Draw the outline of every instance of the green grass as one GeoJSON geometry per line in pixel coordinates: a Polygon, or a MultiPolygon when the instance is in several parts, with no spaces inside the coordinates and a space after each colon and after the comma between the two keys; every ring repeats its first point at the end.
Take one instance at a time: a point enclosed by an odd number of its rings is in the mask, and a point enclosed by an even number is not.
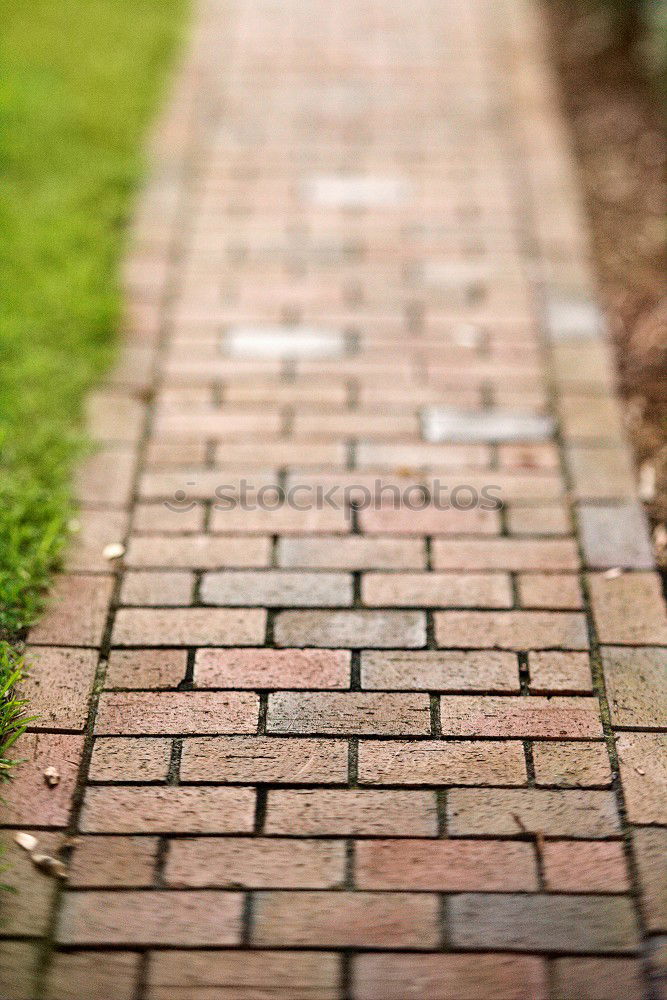
{"type": "MultiPolygon", "coordinates": [[[[61,555],[72,510],[71,481],[73,466],[87,446],[81,424],[82,400],[113,360],[119,313],[118,265],[132,199],[142,172],[142,138],[156,109],[176,43],[184,24],[186,0],[0,0],[2,35],[0,67],[0,641],[15,641],[39,614],[45,586],[61,555]]],[[[15,722],[10,686],[0,699],[0,754],[15,722]]],[[[15,670],[9,645],[0,647],[0,693],[15,670]]]]}

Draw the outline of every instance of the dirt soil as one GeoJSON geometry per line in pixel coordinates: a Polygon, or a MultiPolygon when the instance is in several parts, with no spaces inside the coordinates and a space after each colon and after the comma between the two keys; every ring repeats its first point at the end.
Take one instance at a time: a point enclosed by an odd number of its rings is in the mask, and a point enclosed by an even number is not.
{"type": "Polygon", "coordinates": [[[605,14],[576,0],[553,0],[545,6],[551,22],[551,43],[562,86],[563,103],[571,125],[592,232],[600,296],[615,346],[628,431],[640,471],[640,488],[655,528],[654,537],[661,565],[667,567],[667,322],[665,216],[665,179],[666,139],[659,84],[646,72],[641,43],[629,45],[616,40],[605,14]]]}

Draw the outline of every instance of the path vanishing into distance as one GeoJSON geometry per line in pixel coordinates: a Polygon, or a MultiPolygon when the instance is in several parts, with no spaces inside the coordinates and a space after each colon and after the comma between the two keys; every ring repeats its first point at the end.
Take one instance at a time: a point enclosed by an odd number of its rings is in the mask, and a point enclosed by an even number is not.
{"type": "Polygon", "coordinates": [[[585,221],[538,5],[524,0],[202,0],[172,94],[151,142],[149,176],[137,210],[124,275],[127,303],[122,360],[90,404],[90,426],[100,448],[79,476],[80,528],[43,620],[30,632],[28,696],[39,719],[18,749],[24,759],[3,812],[8,873],[20,892],[0,900],[0,997],[18,1000],[658,1000],[667,939],[667,903],[660,870],[667,848],[667,622],[614,387],[614,364],[593,290],[585,221]],[[67,880],[15,844],[17,827],[38,837],[38,852],[65,862],[67,880]]]}

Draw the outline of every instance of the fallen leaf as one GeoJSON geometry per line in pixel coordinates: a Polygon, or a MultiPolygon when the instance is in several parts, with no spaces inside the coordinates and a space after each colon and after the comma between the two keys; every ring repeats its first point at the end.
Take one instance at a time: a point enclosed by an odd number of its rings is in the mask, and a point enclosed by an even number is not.
{"type": "Polygon", "coordinates": [[[51,877],[65,880],[68,876],[68,872],[66,867],[63,862],[49,855],[33,852],[30,856],[33,863],[38,870],[51,877]]]}
{"type": "Polygon", "coordinates": [[[110,561],[122,557],[125,553],[125,546],[119,542],[118,542],[108,544],[104,547],[102,552],[103,558],[110,561]]]}
{"type": "Polygon", "coordinates": [[[43,773],[45,783],[51,788],[56,787],[60,782],[60,774],[56,767],[52,766],[48,766],[43,773]]]}
{"type": "Polygon", "coordinates": [[[34,851],[38,844],[37,838],[23,831],[20,831],[14,834],[14,841],[23,849],[28,852],[34,851]]]}

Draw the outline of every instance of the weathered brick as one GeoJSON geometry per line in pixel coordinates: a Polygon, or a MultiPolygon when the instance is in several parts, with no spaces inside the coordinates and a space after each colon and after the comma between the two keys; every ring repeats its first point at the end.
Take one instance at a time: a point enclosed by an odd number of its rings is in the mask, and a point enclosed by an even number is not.
{"type": "Polygon", "coordinates": [[[537,789],[472,789],[458,788],[449,791],[447,807],[449,833],[456,836],[482,834],[510,835],[539,832],[549,836],[599,837],[618,835],[620,828],[615,799],[610,791],[556,791],[537,789]]]}
{"type": "Polygon", "coordinates": [[[491,894],[454,895],[449,902],[451,940],[454,947],[475,948],[493,948],[554,953],[597,952],[601,953],[634,952],[640,943],[631,899],[600,896],[562,896],[491,894]]]}
{"type": "Polygon", "coordinates": [[[432,954],[368,953],[357,955],[354,960],[355,997],[360,1000],[405,1000],[409,997],[415,1000],[523,1000],[543,1000],[547,997],[546,970],[542,959],[530,956],[491,954],[432,954]]]}
{"type": "Polygon", "coordinates": [[[597,447],[576,446],[567,448],[565,452],[574,488],[574,496],[580,500],[589,500],[626,499],[635,495],[635,483],[631,460],[626,446],[606,447],[597,447]]]}
{"type": "Polygon", "coordinates": [[[416,538],[351,536],[347,537],[324,537],[318,538],[280,538],[278,545],[278,564],[283,567],[353,570],[376,569],[425,569],[426,559],[424,540],[416,538]]]}
{"type": "Polygon", "coordinates": [[[205,574],[201,586],[201,598],[204,604],[233,606],[244,605],[262,605],[268,607],[325,607],[348,606],[352,604],[352,579],[349,574],[320,572],[316,573],[280,571],[245,572],[239,571],[205,574]]]}
{"type": "Polygon", "coordinates": [[[364,604],[377,607],[396,606],[429,607],[471,607],[510,608],[513,603],[508,575],[496,573],[492,574],[471,573],[463,574],[429,573],[370,573],[363,576],[362,583],[362,599],[364,604]]]}
{"type": "Polygon", "coordinates": [[[78,470],[75,481],[75,490],[78,501],[82,506],[92,506],[99,505],[107,507],[125,508],[130,504],[137,456],[135,449],[129,446],[106,446],[88,457],[78,470]]]}
{"type": "Polygon", "coordinates": [[[444,647],[479,648],[498,648],[512,650],[525,650],[558,647],[575,650],[589,648],[585,617],[581,614],[563,612],[512,611],[501,612],[479,611],[446,611],[434,613],[436,637],[437,644],[444,647]]]}
{"type": "Polygon", "coordinates": [[[85,572],[108,572],[110,564],[103,554],[107,545],[121,541],[125,538],[129,518],[126,512],[110,510],[81,510],[78,515],[76,526],[77,530],[72,532],[65,560],[65,570],[70,573],[85,572]]]}
{"type": "Polygon", "coordinates": [[[319,692],[315,693],[302,693],[283,692],[269,695],[268,712],[268,732],[301,734],[314,733],[337,735],[428,735],[431,731],[429,698],[425,695],[413,694],[376,694],[356,692],[338,693],[319,692]]]}
{"type": "Polygon", "coordinates": [[[638,502],[610,505],[594,505],[580,504],[578,508],[579,525],[586,565],[594,569],[606,569],[616,567],[650,570],[654,567],[654,558],[646,516],[638,502]]]}
{"type": "Polygon", "coordinates": [[[667,872],[664,862],[667,855],[667,829],[655,827],[633,829],[632,841],[638,872],[644,918],[650,932],[667,932],[667,872]]]}
{"type": "Polygon", "coordinates": [[[132,836],[114,837],[103,836],[91,837],[86,836],[78,838],[70,866],[69,884],[78,888],[151,886],[153,882],[158,844],[157,838],[132,836]]]}
{"type": "Polygon", "coordinates": [[[278,613],[275,622],[275,642],[280,646],[355,647],[367,647],[384,648],[399,646],[410,648],[422,647],[426,644],[425,617],[423,613],[412,611],[287,611],[278,613]]]}
{"type": "Polygon", "coordinates": [[[64,945],[82,944],[161,945],[190,945],[205,946],[239,944],[243,896],[239,893],[183,891],[177,892],[128,890],[124,892],[113,893],[94,891],[83,891],[66,895],[56,931],[57,940],[64,945]]]}
{"type": "Polygon", "coordinates": [[[545,886],[549,890],[559,892],[629,892],[630,888],[623,846],[619,841],[545,841],[542,850],[545,886]]]}
{"type": "Polygon", "coordinates": [[[269,790],[266,832],[272,834],[402,836],[434,836],[437,831],[437,821],[435,797],[431,792],[382,790],[334,789],[311,790],[269,790]]]}
{"type": "Polygon", "coordinates": [[[168,773],[171,756],[172,740],[168,739],[103,737],[95,739],[88,777],[90,781],[134,782],[165,781],[168,773]]]}
{"type": "MultiPolygon", "coordinates": [[[[2,940],[0,944],[0,995],[10,997],[14,1000],[32,1000],[34,976],[39,956],[39,943],[35,942],[2,940]]],[[[132,1000],[128,995],[122,1000],[132,1000]]]]}
{"type": "Polygon", "coordinates": [[[531,691],[535,693],[567,692],[582,693],[592,693],[592,680],[589,656],[585,653],[551,651],[529,652],[528,661],[531,691]]]}
{"type": "Polygon", "coordinates": [[[527,779],[523,745],[517,741],[489,741],[479,742],[448,740],[392,741],[360,741],[358,751],[358,770],[360,784],[493,785],[523,785],[527,779]]]}
{"type": "Polygon", "coordinates": [[[191,604],[194,584],[194,574],[182,572],[147,572],[139,571],[126,573],[123,578],[120,596],[120,604],[139,606],[162,605],[178,606],[191,604]]]}
{"type": "Polygon", "coordinates": [[[512,535],[534,535],[538,536],[567,535],[571,533],[572,528],[568,512],[564,505],[550,504],[544,505],[526,506],[510,505],[506,511],[508,529],[512,535]]]}
{"type": "Polygon", "coordinates": [[[526,608],[534,608],[576,610],[583,608],[581,591],[578,579],[574,574],[550,574],[528,573],[519,575],[518,580],[518,590],[521,605],[526,608]]]}
{"type": "Polygon", "coordinates": [[[259,700],[257,695],[243,692],[210,692],[185,691],[156,693],[130,692],[104,693],[100,699],[95,731],[100,735],[133,735],[251,733],[256,731],[258,718],[259,700]]]}
{"type": "Polygon", "coordinates": [[[64,827],[68,824],[72,798],[83,751],[84,740],[82,736],[74,735],[26,732],[12,748],[12,756],[19,762],[11,782],[3,789],[2,802],[2,824],[36,825],[48,827],[64,827]],[[47,785],[43,774],[47,767],[56,767],[60,781],[54,787],[47,785]]]}
{"type": "Polygon", "coordinates": [[[667,645],[667,617],[658,577],[655,573],[633,572],[610,578],[603,574],[590,574],[588,580],[594,617],[598,636],[602,643],[624,645],[667,645]],[[632,609],[632,613],[628,615],[628,609],[632,609]]]}
{"type": "Polygon", "coordinates": [[[130,539],[125,559],[127,566],[173,569],[219,569],[223,567],[265,567],[269,565],[270,540],[266,537],[238,538],[194,534],[178,536],[164,535],[154,535],[136,536],[130,539]]]}
{"type": "Polygon", "coordinates": [[[448,736],[503,736],[525,738],[594,738],[603,736],[598,700],[593,698],[558,697],[488,696],[449,695],[440,697],[442,733],[448,736]]]}
{"type": "MultiPolygon", "coordinates": [[[[350,533],[350,523],[347,513],[342,507],[325,506],[320,508],[313,506],[303,510],[293,506],[282,505],[273,509],[244,509],[239,506],[228,509],[213,509],[211,520],[211,531],[239,534],[267,534],[272,535],[350,533]]],[[[269,497],[267,503],[271,503],[269,497]]]]}
{"type": "Polygon", "coordinates": [[[277,650],[273,649],[246,649],[225,650],[215,649],[198,650],[195,659],[195,681],[199,687],[268,689],[348,688],[350,681],[350,653],[344,650],[300,649],[277,650]]]}
{"type": "Polygon", "coordinates": [[[280,1000],[285,997],[307,1000],[338,1000],[340,979],[339,956],[328,952],[248,950],[236,951],[230,949],[222,951],[154,951],[150,958],[148,977],[150,1000],[188,1000],[196,991],[205,996],[210,990],[222,1000],[241,1000],[240,985],[249,1000],[280,1000]]]}
{"type": "Polygon", "coordinates": [[[345,845],[343,841],[336,841],[282,838],[190,838],[170,841],[164,876],[167,885],[174,887],[193,887],[317,889],[335,888],[343,883],[345,875],[345,845]]]}
{"type": "MultiPolygon", "coordinates": [[[[1,841],[3,861],[3,887],[1,937],[16,935],[21,936],[41,937],[47,933],[53,899],[53,883],[37,870],[27,853],[15,843],[13,830],[4,830],[1,841]]],[[[53,856],[58,854],[63,839],[60,833],[35,830],[30,832],[38,839],[39,851],[53,856]]],[[[0,957],[6,943],[0,940],[0,957]]],[[[0,971],[4,964],[0,959],[0,971]]]]}
{"type": "Polygon", "coordinates": [[[113,576],[61,574],[55,580],[44,615],[31,630],[29,636],[31,645],[43,645],[98,647],[101,643],[113,587],[113,576]]]}
{"type": "Polygon", "coordinates": [[[434,507],[427,507],[422,510],[403,507],[382,506],[384,507],[369,507],[360,511],[359,520],[362,531],[369,534],[436,535],[451,534],[497,535],[499,531],[499,516],[497,511],[476,507],[469,510],[452,508],[447,510],[434,507]]]}
{"type": "MultiPolygon", "coordinates": [[[[176,508],[170,507],[163,503],[137,503],[133,509],[133,531],[139,533],[171,533],[178,535],[190,532],[202,532],[206,511],[204,506],[195,504],[191,507],[176,508]]],[[[131,546],[139,546],[146,543],[141,543],[138,538],[133,538],[131,546]]]]}
{"type": "Polygon", "coordinates": [[[105,689],[123,688],[136,689],[162,689],[175,688],[184,679],[187,665],[187,651],[180,649],[141,649],[139,650],[114,650],[110,652],[105,679],[105,689]]]}
{"type": "Polygon", "coordinates": [[[537,540],[527,539],[491,538],[483,540],[454,540],[435,539],[433,543],[433,567],[437,570],[461,570],[465,571],[482,570],[527,571],[576,571],[580,565],[575,542],[569,539],[545,539],[537,540]]]}
{"type": "Polygon", "coordinates": [[[438,904],[436,896],[423,893],[388,893],[342,892],[325,894],[321,892],[261,892],[256,895],[252,938],[253,944],[265,946],[306,946],[404,948],[432,948],[438,945],[438,904]]]}
{"type": "Polygon", "coordinates": [[[639,960],[610,957],[604,958],[590,957],[557,958],[553,963],[553,973],[554,985],[552,997],[556,1000],[598,1000],[603,997],[607,1000],[641,1000],[645,995],[643,986],[641,966],[639,960]]]}
{"type": "Polygon", "coordinates": [[[377,890],[395,889],[402,890],[425,890],[453,892],[464,891],[507,891],[538,890],[536,862],[532,845],[505,841],[453,840],[400,840],[371,840],[358,842],[355,847],[356,884],[362,889],[377,890]]]}
{"type": "Polygon", "coordinates": [[[631,649],[603,647],[601,651],[606,691],[609,703],[612,725],[619,727],[638,727],[644,729],[667,728],[667,649],[655,649],[647,648],[631,649]]]}
{"type": "Polygon", "coordinates": [[[53,956],[46,986],[45,1000],[79,1000],[84,995],[90,1000],[107,1000],[111,995],[116,1000],[132,1000],[136,993],[136,986],[138,979],[140,958],[137,953],[117,951],[73,951],[69,952],[56,952],[53,956]]]}
{"type": "Polygon", "coordinates": [[[346,741],[327,739],[300,739],[273,737],[230,736],[185,739],[183,747],[181,765],[182,781],[255,782],[318,784],[342,783],[348,779],[348,750],[346,741]]]}
{"type": "Polygon", "coordinates": [[[251,645],[263,643],[267,613],[261,609],[174,608],[170,609],[122,609],[116,615],[113,633],[113,644],[121,646],[128,646],[145,644],[170,646],[211,645],[251,645]]]}
{"type": "Polygon", "coordinates": [[[86,793],[80,827],[83,832],[94,833],[194,833],[248,832],[252,830],[254,816],[255,792],[247,788],[227,788],[147,787],[89,787],[86,793]]]}
{"type": "Polygon", "coordinates": [[[649,824],[667,824],[667,734],[655,733],[624,733],[617,737],[616,744],[628,819],[630,823],[649,824]]]}
{"type": "Polygon", "coordinates": [[[513,653],[491,651],[481,652],[397,651],[386,652],[364,651],[361,658],[361,684],[363,688],[374,690],[471,691],[519,691],[518,661],[513,653]]]}
{"type": "Polygon", "coordinates": [[[533,756],[536,781],[538,785],[554,785],[565,787],[609,786],[611,782],[610,764],[606,746],[601,743],[571,743],[550,742],[533,744],[533,756]]]}
{"type": "Polygon", "coordinates": [[[90,698],[97,667],[98,655],[95,650],[85,649],[29,646],[26,651],[28,674],[19,687],[21,696],[27,699],[30,705],[30,714],[37,717],[32,724],[34,728],[53,728],[77,731],[83,730],[87,722],[90,698]]]}

